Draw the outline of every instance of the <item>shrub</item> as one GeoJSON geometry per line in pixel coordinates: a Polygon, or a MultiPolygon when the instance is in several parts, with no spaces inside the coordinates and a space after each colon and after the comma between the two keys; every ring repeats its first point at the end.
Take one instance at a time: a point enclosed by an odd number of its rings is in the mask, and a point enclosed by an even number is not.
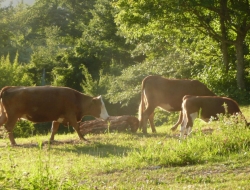
{"type": "MultiPolygon", "coordinates": [[[[196,73],[194,77],[202,82],[211,90],[216,94],[219,96],[226,96],[236,100],[241,104],[249,104],[249,93],[250,92],[246,91],[250,89],[243,90],[241,90],[237,87],[236,74],[236,70],[231,68],[228,72],[229,73],[226,73],[223,67],[221,67],[213,65],[205,65],[204,69],[200,72],[196,73]]],[[[249,84],[250,81],[245,81],[249,84]]]]}
{"type": "Polygon", "coordinates": [[[14,129],[14,135],[15,137],[19,137],[26,138],[32,136],[35,129],[33,123],[28,121],[20,120],[16,123],[16,125],[14,129]]]}

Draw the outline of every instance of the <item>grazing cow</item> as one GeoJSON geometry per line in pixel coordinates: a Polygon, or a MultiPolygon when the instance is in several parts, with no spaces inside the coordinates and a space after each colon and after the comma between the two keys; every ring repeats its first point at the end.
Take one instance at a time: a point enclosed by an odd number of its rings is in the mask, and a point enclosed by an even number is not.
{"type": "Polygon", "coordinates": [[[218,119],[216,114],[229,114],[231,115],[240,114],[246,124],[247,125],[248,125],[245,118],[242,114],[238,105],[237,102],[229,98],[224,97],[212,96],[194,96],[186,95],[188,96],[184,96],[182,106],[183,117],[181,125],[181,132],[180,136],[182,137],[186,134],[190,134],[191,132],[194,120],[200,115],[200,119],[205,120],[203,121],[208,122],[211,117],[218,119]]]}
{"type": "Polygon", "coordinates": [[[153,120],[154,116],[154,108],[159,107],[167,111],[180,111],[179,119],[175,125],[170,129],[175,130],[182,121],[182,114],[181,110],[182,98],[186,95],[212,96],[216,95],[211,91],[202,83],[196,80],[187,80],[169,79],[159,76],[148,76],[143,79],[142,83],[141,92],[141,100],[139,108],[139,117],[140,127],[143,131],[143,133],[147,133],[147,120],[149,119],[152,131],[152,132],[156,132],[153,120]]]}
{"type": "Polygon", "coordinates": [[[21,87],[7,86],[2,89],[0,93],[1,107],[2,114],[0,117],[0,127],[5,123],[5,127],[9,135],[9,138],[12,145],[16,145],[16,143],[13,134],[13,130],[16,123],[19,119],[25,119],[36,123],[41,122],[46,122],[53,121],[51,131],[51,135],[50,140],[54,140],[54,136],[58,129],[61,122],[64,125],[69,125],[73,127],[77,133],[80,139],[85,140],[84,136],[80,133],[79,128],[78,122],[81,121],[82,117],[86,115],[89,115],[106,120],[109,116],[107,112],[101,96],[97,97],[93,97],[85,95],[73,89],[65,87],[40,86],[38,87],[21,87]]]}

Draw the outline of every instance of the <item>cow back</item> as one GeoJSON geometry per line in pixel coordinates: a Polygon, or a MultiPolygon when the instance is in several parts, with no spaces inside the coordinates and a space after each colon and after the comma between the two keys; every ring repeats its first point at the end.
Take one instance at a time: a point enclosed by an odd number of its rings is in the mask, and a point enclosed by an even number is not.
{"type": "Polygon", "coordinates": [[[14,115],[18,118],[24,118],[34,122],[39,122],[52,121],[59,118],[63,117],[69,113],[71,113],[79,117],[82,113],[82,107],[85,106],[87,107],[90,102],[92,98],[84,95],[77,91],[70,88],[64,87],[41,86],[37,87],[7,87],[2,90],[1,94],[2,102],[5,108],[8,115],[14,115]]]}
{"type": "Polygon", "coordinates": [[[180,111],[181,109],[182,100],[185,95],[207,96],[214,96],[215,94],[211,91],[202,83],[197,80],[179,79],[167,79],[163,77],[159,76],[147,76],[143,81],[143,88],[147,97],[149,104],[155,104],[155,106],[160,106],[161,104],[165,104],[170,105],[171,109],[167,110],[170,111],[180,111]]]}

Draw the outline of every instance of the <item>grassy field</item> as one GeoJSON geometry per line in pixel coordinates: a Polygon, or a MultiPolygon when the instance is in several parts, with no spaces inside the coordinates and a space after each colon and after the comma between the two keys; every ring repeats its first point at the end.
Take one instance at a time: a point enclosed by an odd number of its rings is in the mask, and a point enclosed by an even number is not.
{"type": "MultiPolygon", "coordinates": [[[[250,179],[250,130],[244,127],[242,123],[234,124],[231,119],[222,119],[219,121],[206,124],[201,121],[196,120],[193,130],[192,136],[184,140],[178,138],[178,130],[175,134],[170,131],[170,125],[166,125],[157,127],[157,134],[152,134],[149,129],[149,134],[145,136],[140,132],[135,134],[127,133],[109,133],[97,135],[87,135],[86,137],[90,142],[88,143],[79,141],[76,134],[59,135],[55,136],[57,141],[52,144],[48,143],[49,136],[36,136],[28,138],[17,138],[18,147],[10,147],[8,138],[0,138],[0,189],[46,189],[50,190],[55,189],[129,189],[201,189],[249,189],[250,179]]],[[[242,110],[248,121],[250,121],[250,111],[249,107],[243,107],[242,110]]]]}

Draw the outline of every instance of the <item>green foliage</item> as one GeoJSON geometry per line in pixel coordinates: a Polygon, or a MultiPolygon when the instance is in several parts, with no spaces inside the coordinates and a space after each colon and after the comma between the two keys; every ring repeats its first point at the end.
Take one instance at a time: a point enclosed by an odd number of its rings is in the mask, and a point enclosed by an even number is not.
{"type": "Polygon", "coordinates": [[[70,85],[71,83],[72,76],[74,69],[71,65],[65,64],[66,65],[61,65],[61,67],[56,67],[52,70],[52,74],[53,78],[52,85],[57,86],[69,86],[73,87],[73,85],[70,85]]]}
{"type": "Polygon", "coordinates": [[[141,82],[143,78],[149,75],[162,75],[168,78],[190,78],[190,66],[193,65],[187,61],[185,54],[182,55],[178,53],[171,54],[164,57],[152,60],[146,61],[145,62],[128,67],[126,69],[122,70],[122,74],[119,76],[111,76],[112,80],[107,95],[108,99],[109,97],[110,102],[115,103],[120,102],[125,105],[130,105],[128,104],[137,102],[139,107],[139,102],[141,87],[141,82]],[[182,66],[177,63],[183,59],[182,66]],[[178,56],[180,60],[176,60],[175,57],[178,56]]]}
{"type": "MultiPolygon", "coordinates": [[[[248,10],[239,7],[249,7],[249,2],[243,1],[243,0],[232,3],[228,1],[206,1],[206,2],[198,0],[188,1],[175,1],[169,0],[164,4],[160,1],[133,1],[118,0],[112,5],[117,9],[116,20],[115,20],[119,28],[120,35],[125,36],[128,42],[135,44],[138,44],[137,47],[141,46],[140,51],[144,53],[145,51],[154,52],[154,50],[163,51],[159,54],[162,56],[164,51],[175,46],[176,43],[170,43],[179,39],[183,39],[188,41],[192,41],[201,35],[210,36],[216,43],[216,49],[221,51],[224,65],[226,70],[228,69],[229,61],[235,55],[230,50],[230,46],[234,46],[234,51],[236,55],[237,62],[236,63],[237,77],[235,78],[237,81],[237,86],[242,89],[246,89],[244,78],[246,75],[244,61],[244,55],[248,54],[244,50],[244,42],[249,31],[250,15],[248,10]],[[237,29],[241,27],[241,31],[237,29]]],[[[181,50],[181,52],[185,52],[190,42],[183,46],[178,46],[181,50]]],[[[206,47],[206,42],[202,40],[202,48],[210,49],[206,47]]],[[[191,57],[190,62],[194,59],[191,57]]],[[[197,52],[193,52],[199,54],[198,50],[197,52]]]]}
{"type": "Polygon", "coordinates": [[[59,27],[55,26],[50,26],[52,27],[48,27],[44,28],[44,42],[33,47],[33,52],[31,58],[31,62],[29,65],[29,71],[35,74],[33,75],[33,79],[37,85],[45,85],[41,82],[43,73],[45,70],[46,75],[45,76],[45,84],[51,84],[53,80],[53,69],[57,69],[58,66],[60,70],[60,68],[61,64],[57,63],[56,58],[56,56],[62,54],[63,50],[61,46],[61,38],[60,34],[61,30],[59,27]]]}
{"type": "MultiPolygon", "coordinates": [[[[237,187],[249,187],[244,182],[250,178],[246,175],[249,165],[250,129],[245,127],[243,122],[235,123],[235,117],[228,118],[221,115],[219,120],[206,124],[195,122],[192,135],[184,139],[179,139],[176,135],[166,130],[166,126],[162,126],[158,128],[158,133],[145,135],[141,134],[115,133],[110,132],[106,134],[94,135],[86,135],[90,142],[86,144],[72,139],[77,138],[76,134],[64,136],[58,134],[56,144],[47,144],[47,140],[48,136],[37,136],[27,139],[18,139],[21,145],[19,148],[15,148],[3,146],[6,140],[0,139],[1,152],[0,189],[39,189],[43,188],[56,189],[92,189],[96,188],[104,189],[114,187],[122,189],[137,187],[164,189],[169,188],[170,183],[178,188],[192,184],[198,188],[203,184],[205,188],[216,187],[222,189],[226,189],[232,187],[231,181],[235,181],[237,187]],[[239,172],[245,175],[233,175],[239,172]],[[222,174],[224,183],[221,180],[222,174]]],[[[244,108],[247,112],[248,107],[244,108]]]]}
{"type": "Polygon", "coordinates": [[[32,81],[27,72],[26,67],[25,65],[20,65],[17,60],[18,56],[18,54],[16,54],[16,58],[12,64],[10,61],[9,56],[4,57],[4,56],[1,57],[0,62],[0,72],[1,78],[0,87],[9,86],[19,86],[28,86],[33,85],[32,81]]]}
{"type": "Polygon", "coordinates": [[[124,66],[132,65],[134,62],[134,58],[131,59],[130,52],[134,46],[125,43],[125,39],[117,35],[117,27],[114,21],[114,11],[110,1],[106,0],[97,0],[93,10],[91,10],[92,18],[89,23],[84,29],[82,36],[77,42],[75,49],[76,54],[72,56],[77,56],[80,62],[84,64],[87,68],[93,79],[99,79],[100,69],[105,74],[110,72],[110,65],[113,63],[124,66]]]}
{"type": "Polygon", "coordinates": [[[19,120],[16,124],[14,130],[14,135],[15,137],[19,137],[26,138],[32,136],[34,131],[35,131],[35,128],[33,123],[28,121],[19,120]]]}
{"type": "Polygon", "coordinates": [[[97,89],[98,87],[97,81],[94,81],[91,75],[92,74],[89,74],[88,70],[84,65],[82,66],[83,72],[83,76],[84,74],[85,79],[82,84],[82,87],[85,93],[93,96],[97,93],[97,89]]]}
{"type": "MultiPolygon", "coordinates": [[[[231,69],[226,73],[223,67],[218,67],[213,64],[209,65],[204,66],[203,72],[199,72],[195,73],[194,78],[201,81],[202,82],[207,85],[207,87],[213,91],[216,94],[220,96],[225,96],[230,97],[238,101],[239,103],[244,104],[248,104],[249,100],[247,99],[248,93],[246,90],[240,90],[237,86],[235,78],[236,76],[236,71],[232,69],[231,69]]],[[[246,82],[249,83],[250,81],[246,82]]]]}
{"type": "Polygon", "coordinates": [[[66,86],[95,95],[102,94],[109,100],[108,109],[111,109],[113,114],[136,114],[140,97],[140,88],[141,80],[146,76],[151,74],[162,75],[169,78],[197,78],[203,82],[219,95],[229,96],[243,103],[247,103],[250,83],[249,66],[249,11],[243,7],[248,7],[249,2],[241,0],[234,3],[230,1],[202,1],[198,0],[186,1],[178,1],[168,0],[164,3],[158,0],[140,1],[133,0],[129,1],[121,0],[114,1],[102,0],[51,0],[37,0],[33,5],[28,6],[21,2],[16,6],[2,7],[0,13],[0,56],[3,63],[7,60],[18,62],[20,74],[0,71],[3,77],[0,85],[46,85],[66,86]],[[87,69],[89,76],[86,82],[83,67],[87,69]],[[8,78],[12,75],[18,77],[8,78]],[[21,73],[25,73],[21,79],[21,73]],[[237,90],[243,86],[243,90],[237,90]],[[15,57],[18,51],[19,56],[15,57]]]}
{"type": "Polygon", "coordinates": [[[192,137],[187,137],[187,139],[183,139],[179,142],[175,141],[167,141],[163,142],[161,141],[157,143],[152,142],[142,147],[139,151],[131,153],[141,162],[146,162],[149,164],[155,164],[168,166],[187,165],[198,164],[207,162],[209,160],[219,160],[223,157],[227,158],[226,157],[232,154],[237,154],[241,152],[246,152],[250,145],[249,136],[249,128],[245,128],[245,124],[244,121],[241,121],[237,124],[235,124],[235,117],[228,118],[224,117],[221,117],[220,121],[215,124],[217,124],[216,128],[217,132],[215,132],[211,135],[204,134],[201,130],[192,135],[192,137]]]}
{"type": "Polygon", "coordinates": [[[231,93],[235,90],[236,86],[235,75],[236,74],[235,70],[229,70],[228,74],[227,72],[226,74],[224,70],[222,67],[218,67],[212,64],[211,65],[205,66],[203,72],[197,73],[195,74],[196,78],[208,86],[208,88],[215,92],[219,95],[226,95],[230,94],[230,92],[228,91],[232,90],[231,93]]]}

